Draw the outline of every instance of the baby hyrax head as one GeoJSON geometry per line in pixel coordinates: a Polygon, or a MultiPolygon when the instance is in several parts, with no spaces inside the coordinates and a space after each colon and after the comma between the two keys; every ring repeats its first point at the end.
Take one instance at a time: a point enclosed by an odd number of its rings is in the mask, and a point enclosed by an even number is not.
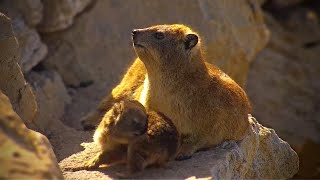
{"type": "Polygon", "coordinates": [[[132,34],[133,45],[136,53],[148,68],[151,64],[164,65],[187,63],[191,60],[193,55],[196,55],[200,50],[199,41],[199,36],[188,27],[184,25],[178,24],[171,25],[158,25],[143,29],[133,29],[132,34]]]}
{"type": "Polygon", "coordinates": [[[124,141],[129,141],[137,137],[146,133],[147,129],[148,121],[146,111],[144,106],[137,101],[132,100],[130,101],[122,101],[114,104],[113,109],[114,122],[111,131],[113,135],[113,137],[117,137],[119,140],[124,141]]]}

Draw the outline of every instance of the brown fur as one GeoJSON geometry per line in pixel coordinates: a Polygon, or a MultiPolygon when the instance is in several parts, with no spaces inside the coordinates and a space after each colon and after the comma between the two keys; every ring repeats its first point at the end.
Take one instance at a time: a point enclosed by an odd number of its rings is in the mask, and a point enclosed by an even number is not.
{"type": "Polygon", "coordinates": [[[128,172],[119,175],[123,177],[130,177],[135,175],[142,171],[146,166],[153,165],[164,165],[169,159],[174,158],[178,148],[179,135],[173,123],[166,117],[160,113],[150,112],[147,115],[145,108],[137,101],[132,100],[130,101],[121,101],[120,103],[116,103],[103,119],[95,132],[94,137],[95,142],[100,146],[101,150],[97,155],[97,156],[85,164],[84,168],[92,168],[104,163],[109,164],[119,162],[127,162],[128,172]]]}
{"type": "Polygon", "coordinates": [[[171,121],[166,117],[163,114],[152,111],[148,113],[148,130],[146,134],[137,138],[130,143],[128,147],[127,162],[127,172],[119,175],[126,178],[138,175],[146,167],[150,165],[154,165],[161,166],[165,165],[165,163],[174,158],[177,152],[179,144],[179,136],[177,131],[175,127],[171,121]]]}
{"type": "Polygon", "coordinates": [[[89,161],[85,163],[84,168],[93,168],[98,167],[101,163],[109,164],[126,161],[127,148],[129,143],[146,132],[147,130],[147,116],[145,108],[139,102],[135,101],[120,101],[119,103],[115,103],[109,111],[105,115],[96,130],[94,134],[94,139],[95,143],[99,146],[101,150],[94,158],[89,161]]]}
{"type": "MultiPolygon", "coordinates": [[[[205,62],[202,54],[200,42],[189,48],[186,47],[196,41],[188,41],[188,34],[199,37],[194,31],[183,25],[161,25],[137,30],[133,38],[135,50],[139,58],[128,71],[123,80],[114,90],[112,94],[130,95],[127,98],[137,99],[146,106],[147,109],[161,112],[166,116],[172,120],[182,137],[182,145],[177,159],[190,156],[196,151],[200,149],[215,146],[226,140],[241,140],[244,136],[249,126],[248,118],[248,114],[251,110],[249,101],[245,93],[240,86],[215,66],[205,62]],[[155,32],[162,32],[165,38],[160,41],[155,38],[155,32]],[[147,79],[143,78],[145,73],[142,69],[141,60],[145,66],[147,73],[147,79]],[[128,73],[137,75],[129,78],[128,73]],[[140,83],[144,80],[143,84],[140,83]]],[[[105,101],[117,101],[114,95],[105,101]]]]}

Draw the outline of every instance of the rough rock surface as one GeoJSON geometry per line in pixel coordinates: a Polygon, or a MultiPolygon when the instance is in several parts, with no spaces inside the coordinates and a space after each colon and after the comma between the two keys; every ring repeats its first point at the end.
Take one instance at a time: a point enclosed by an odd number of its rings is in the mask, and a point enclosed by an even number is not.
{"type": "Polygon", "coordinates": [[[21,65],[23,72],[27,72],[29,71],[40,62],[42,61],[47,54],[48,50],[46,45],[42,43],[41,39],[37,31],[34,29],[29,28],[25,23],[21,17],[17,17],[12,19],[13,29],[19,42],[20,49],[21,55],[21,59],[19,63],[21,65]]]}
{"type": "Polygon", "coordinates": [[[71,25],[72,25],[74,17],[75,16],[83,10],[92,0],[53,0],[55,1],[49,0],[42,0],[43,6],[44,7],[43,14],[43,18],[41,22],[38,27],[39,31],[44,32],[52,32],[65,29],[71,25]]]}
{"type": "Polygon", "coordinates": [[[21,59],[19,62],[20,65],[24,73],[29,71],[35,66],[46,56],[47,52],[47,47],[46,45],[42,43],[41,39],[37,31],[33,28],[28,26],[25,22],[24,17],[14,6],[17,3],[13,3],[9,1],[2,1],[4,2],[0,2],[0,10],[5,14],[11,18],[12,22],[13,30],[15,35],[18,40],[20,49],[21,59]]]}
{"type": "Polygon", "coordinates": [[[39,130],[47,134],[51,132],[55,128],[57,123],[61,120],[64,114],[66,105],[72,101],[63,83],[61,78],[57,72],[51,71],[42,71],[40,72],[32,72],[28,74],[28,80],[31,84],[35,93],[38,107],[38,112],[34,120],[34,122],[39,130]]]}
{"type": "MultiPolygon", "coordinates": [[[[138,178],[146,178],[159,179],[172,178],[177,179],[194,177],[198,178],[229,179],[287,179],[292,177],[298,170],[299,166],[299,162],[297,154],[291,149],[290,145],[279,138],[274,130],[266,128],[259,124],[254,118],[250,118],[251,127],[245,139],[239,142],[226,142],[219,146],[208,151],[203,151],[195,154],[191,159],[183,161],[175,161],[169,162],[168,166],[164,168],[149,168],[138,178]]],[[[116,172],[125,170],[123,165],[105,167],[99,169],[90,171],[85,170],[72,172],[67,168],[81,166],[83,162],[94,156],[98,148],[92,143],[83,143],[85,150],[72,155],[62,160],[59,164],[64,171],[64,177],[67,179],[87,178],[98,179],[110,179],[115,178],[116,172]]]]}
{"type": "MultiPolygon", "coordinates": [[[[320,95],[319,97],[320,85],[319,81],[320,73],[320,65],[319,61],[320,53],[320,44],[316,42],[320,39],[319,23],[314,23],[314,19],[308,19],[307,16],[301,16],[296,23],[301,25],[292,27],[292,17],[289,16],[286,23],[280,23],[270,16],[266,16],[266,21],[271,31],[272,35],[271,40],[266,49],[261,52],[253,63],[250,71],[246,90],[252,102],[255,116],[259,119],[261,119],[261,123],[276,130],[278,134],[296,150],[301,158],[301,172],[311,172],[312,168],[314,173],[305,173],[299,178],[314,177],[320,177],[319,165],[315,165],[320,162],[320,158],[315,155],[320,146],[320,138],[319,134],[320,124],[320,95]],[[311,152],[314,157],[309,158],[311,152]]],[[[292,14],[294,17],[307,11],[303,10],[292,14]]]]}
{"type": "Polygon", "coordinates": [[[18,115],[13,110],[8,98],[0,90],[0,152],[0,162],[1,166],[0,171],[0,179],[64,179],[58,165],[50,144],[47,138],[41,134],[28,129],[18,115]]]}
{"type": "Polygon", "coordinates": [[[16,39],[13,33],[11,25],[11,21],[7,17],[0,13],[0,75],[0,88],[10,99],[13,106],[15,110],[24,121],[28,125],[32,124],[33,119],[35,115],[37,108],[35,98],[30,85],[27,84],[22,73],[19,64],[18,66],[19,56],[19,47],[16,39]]]}

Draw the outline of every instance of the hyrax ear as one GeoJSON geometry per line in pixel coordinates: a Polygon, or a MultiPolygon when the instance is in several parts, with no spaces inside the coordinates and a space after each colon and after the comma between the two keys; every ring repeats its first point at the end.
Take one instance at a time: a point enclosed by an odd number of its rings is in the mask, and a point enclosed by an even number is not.
{"type": "Polygon", "coordinates": [[[122,101],[118,102],[117,101],[114,105],[114,111],[120,113],[123,111],[124,102],[122,101]]]}
{"type": "Polygon", "coordinates": [[[189,50],[193,48],[193,47],[197,45],[198,41],[198,36],[195,34],[187,34],[185,38],[185,48],[189,50]]]}

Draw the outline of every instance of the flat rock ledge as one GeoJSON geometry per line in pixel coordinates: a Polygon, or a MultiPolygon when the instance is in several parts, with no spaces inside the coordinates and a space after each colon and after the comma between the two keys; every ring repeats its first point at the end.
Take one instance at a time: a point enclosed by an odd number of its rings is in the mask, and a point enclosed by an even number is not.
{"type": "MultiPolygon", "coordinates": [[[[264,127],[256,121],[253,117],[249,116],[251,127],[246,137],[241,142],[228,141],[213,149],[196,153],[191,159],[183,161],[175,161],[169,162],[167,166],[163,168],[147,168],[143,174],[139,178],[166,179],[167,178],[181,179],[192,178],[190,179],[201,178],[226,179],[287,179],[292,177],[298,172],[299,166],[299,160],[295,151],[291,148],[289,144],[278,137],[274,130],[264,127]]],[[[68,157],[62,160],[59,164],[66,179],[111,179],[116,178],[115,174],[125,169],[125,165],[118,165],[106,167],[100,167],[99,169],[90,171],[84,170],[72,172],[67,170],[71,167],[80,167],[84,161],[88,160],[96,154],[97,148],[93,142],[88,143],[83,143],[84,150],[68,157]]]]}

